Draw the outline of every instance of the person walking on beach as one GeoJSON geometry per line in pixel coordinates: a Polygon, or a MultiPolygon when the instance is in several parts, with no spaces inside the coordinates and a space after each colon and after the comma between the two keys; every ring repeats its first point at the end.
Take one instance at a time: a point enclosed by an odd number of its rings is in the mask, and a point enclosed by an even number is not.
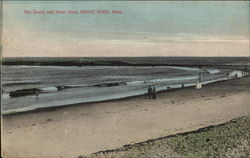
{"type": "Polygon", "coordinates": [[[148,96],[150,100],[152,97],[152,87],[153,86],[149,85],[148,90],[148,96]]]}
{"type": "Polygon", "coordinates": [[[37,89],[35,95],[36,95],[36,99],[38,102],[38,97],[39,93],[37,89]]]}
{"type": "Polygon", "coordinates": [[[154,87],[153,85],[152,94],[153,99],[156,99],[156,93],[157,93],[155,85],[154,87]]]}
{"type": "Polygon", "coordinates": [[[203,77],[201,73],[199,73],[199,82],[200,84],[202,80],[202,76],[203,77]]]}

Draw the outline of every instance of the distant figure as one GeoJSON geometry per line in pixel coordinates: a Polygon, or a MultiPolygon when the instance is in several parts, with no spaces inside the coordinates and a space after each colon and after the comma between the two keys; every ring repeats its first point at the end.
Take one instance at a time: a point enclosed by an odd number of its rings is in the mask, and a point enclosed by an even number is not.
{"type": "Polygon", "coordinates": [[[152,90],[153,90],[151,85],[149,85],[148,90],[148,96],[150,100],[152,97],[152,90]]]}
{"type": "Polygon", "coordinates": [[[203,74],[199,73],[199,83],[201,83],[202,79],[202,75],[203,74]]]}
{"type": "Polygon", "coordinates": [[[155,86],[153,86],[152,94],[152,98],[155,99],[156,99],[156,94],[157,92],[155,86]]]}
{"type": "Polygon", "coordinates": [[[37,89],[35,95],[36,95],[36,99],[38,102],[38,99],[39,91],[37,89]]]}

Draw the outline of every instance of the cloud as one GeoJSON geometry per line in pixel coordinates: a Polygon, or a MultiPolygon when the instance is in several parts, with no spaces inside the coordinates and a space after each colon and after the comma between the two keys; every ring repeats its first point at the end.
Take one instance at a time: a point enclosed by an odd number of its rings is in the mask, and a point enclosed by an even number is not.
{"type": "Polygon", "coordinates": [[[90,31],[84,30],[85,31],[79,30],[65,31],[65,33],[61,33],[49,31],[38,31],[35,29],[29,29],[17,19],[13,19],[12,21],[8,21],[8,27],[3,27],[3,56],[6,57],[62,57],[66,56],[70,57],[79,56],[250,56],[249,37],[241,36],[211,36],[200,34],[184,33],[172,34],[148,32],[140,32],[136,33],[127,31],[122,32],[118,31],[98,31],[94,30],[90,31]]]}

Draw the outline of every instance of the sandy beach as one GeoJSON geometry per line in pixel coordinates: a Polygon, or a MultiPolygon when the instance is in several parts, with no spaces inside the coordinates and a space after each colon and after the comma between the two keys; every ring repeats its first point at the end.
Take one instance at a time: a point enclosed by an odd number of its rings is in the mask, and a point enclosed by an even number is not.
{"type": "Polygon", "coordinates": [[[51,110],[10,115],[3,116],[2,152],[4,157],[67,158],[74,158],[80,155],[87,155],[101,150],[114,149],[122,146],[126,144],[131,144],[173,134],[195,130],[206,126],[219,124],[235,118],[250,114],[250,76],[244,78],[210,84],[198,90],[193,87],[163,92],[157,95],[157,100],[149,99],[145,96],[105,102],[77,105],[51,110]]]}

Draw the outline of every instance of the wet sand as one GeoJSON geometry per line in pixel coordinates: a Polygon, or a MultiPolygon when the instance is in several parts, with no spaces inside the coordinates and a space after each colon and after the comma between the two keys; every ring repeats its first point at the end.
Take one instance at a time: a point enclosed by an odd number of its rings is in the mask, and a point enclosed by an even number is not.
{"type": "Polygon", "coordinates": [[[201,89],[187,88],[161,93],[158,95],[156,100],[149,99],[145,96],[100,103],[85,104],[62,108],[56,110],[26,113],[6,116],[3,117],[2,151],[4,157],[44,157],[53,158],[61,157],[66,158],[77,157],[80,155],[85,155],[102,150],[112,149],[120,147],[126,144],[130,144],[139,142],[172,134],[190,131],[211,125],[219,124],[238,117],[246,115],[250,113],[250,77],[246,77],[239,79],[216,83],[205,86],[201,89]]]}

